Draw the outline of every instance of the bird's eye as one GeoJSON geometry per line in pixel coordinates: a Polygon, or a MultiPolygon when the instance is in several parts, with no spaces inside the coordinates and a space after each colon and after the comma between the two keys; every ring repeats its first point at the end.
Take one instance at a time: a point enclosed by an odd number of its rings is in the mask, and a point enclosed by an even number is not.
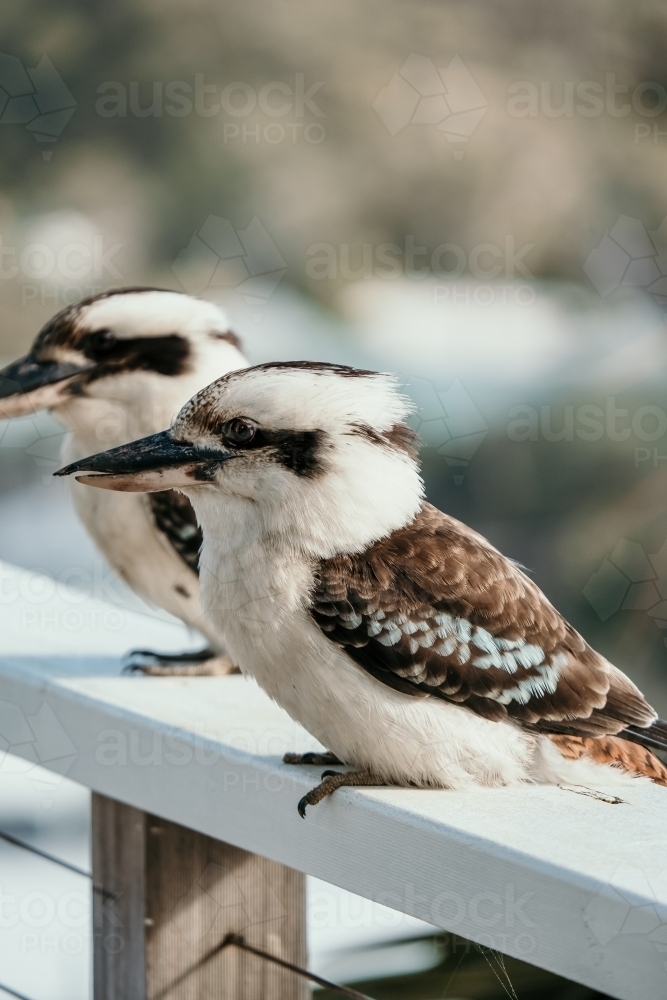
{"type": "Polygon", "coordinates": [[[114,333],[108,329],[101,329],[92,334],[91,338],[94,351],[106,353],[116,344],[117,339],[114,333]]]}
{"type": "Polygon", "coordinates": [[[230,443],[237,445],[245,445],[252,441],[255,436],[257,428],[253,423],[246,419],[242,418],[236,418],[228,422],[225,432],[225,436],[230,443]]]}

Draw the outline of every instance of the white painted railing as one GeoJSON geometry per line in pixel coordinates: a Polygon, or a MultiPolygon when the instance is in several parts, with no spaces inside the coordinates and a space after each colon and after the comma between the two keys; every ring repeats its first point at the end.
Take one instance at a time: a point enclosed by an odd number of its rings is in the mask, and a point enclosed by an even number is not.
{"type": "MultiPolygon", "coordinates": [[[[296,808],[300,796],[318,780],[321,768],[292,768],[281,762],[283,752],[316,749],[318,744],[250,682],[240,677],[155,679],[120,676],[120,656],[133,646],[182,649],[187,636],[180,627],[109,605],[6,564],[0,567],[0,697],[14,718],[24,718],[34,738],[16,745],[0,730],[9,751],[67,776],[104,797],[206,836],[317,877],[624,1000],[656,1000],[667,995],[667,791],[642,783],[628,789],[626,802],[616,805],[551,786],[457,792],[389,788],[340,790],[301,819],[296,808]]],[[[117,995],[96,988],[96,1000],[117,995]]]]}

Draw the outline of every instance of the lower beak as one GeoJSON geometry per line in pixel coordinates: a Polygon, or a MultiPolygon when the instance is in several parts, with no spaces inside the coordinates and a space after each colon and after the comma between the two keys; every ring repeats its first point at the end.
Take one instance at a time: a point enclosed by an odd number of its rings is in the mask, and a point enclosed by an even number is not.
{"type": "Polygon", "coordinates": [[[105,489],[128,492],[153,492],[196,485],[200,486],[210,481],[219,467],[235,455],[222,448],[214,450],[199,449],[189,442],[184,442],[173,439],[167,430],[76,462],[57,471],[54,475],[63,476],[81,472],[86,474],[76,476],[77,482],[105,489]]]}
{"type": "Polygon", "coordinates": [[[64,401],[68,394],[68,389],[74,377],[87,370],[87,366],[53,361],[39,362],[29,354],[0,370],[0,418],[11,418],[51,408],[64,401]]]}

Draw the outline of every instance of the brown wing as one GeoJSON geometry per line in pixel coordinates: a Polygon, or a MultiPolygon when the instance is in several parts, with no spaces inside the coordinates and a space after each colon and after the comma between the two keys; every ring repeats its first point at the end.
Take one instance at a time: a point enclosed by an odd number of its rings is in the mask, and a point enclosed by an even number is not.
{"type": "Polygon", "coordinates": [[[165,537],[185,563],[198,575],[199,569],[199,554],[202,543],[202,534],[197,522],[195,512],[187,497],[174,489],[147,494],[156,527],[165,537]]]}
{"type": "Polygon", "coordinates": [[[588,736],[618,733],[629,725],[647,727],[657,716],[631,681],[588,646],[525,574],[477,533],[425,503],[414,521],[359,555],[343,556],[320,562],[316,577],[311,612],[319,627],[363,668],[388,685],[415,696],[436,696],[465,705],[482,716],[496,720],[509,718],[542,731],[588,736]]]}

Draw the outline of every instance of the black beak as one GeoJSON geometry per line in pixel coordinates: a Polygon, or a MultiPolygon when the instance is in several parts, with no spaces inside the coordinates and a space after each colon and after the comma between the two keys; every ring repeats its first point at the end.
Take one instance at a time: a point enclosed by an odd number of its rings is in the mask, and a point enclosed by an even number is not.
{"type": "Polygon", "coordinates": [[[63,476],[75,473],[85,473],[76,477],[78,482],[107,489],[131,492],[151,492],[204,484],[212,479],[219,466],[236,455],[220,446],[219,450],[198,448],[190,442],[174,439],[169,431],[164,431],[107,451],[99,453],[71,464],[57,471],[54,475],[63,476]]]}
{"type": "Polygon", "coordinates": [[[12,417],[50,407],[62,401],[66,395],[66,388],[71,378],[87,370],[91,365],[79,365],[74,363],[53,361],[38,362],[31,353],[0,370],[0,417],[12,417]]]}

